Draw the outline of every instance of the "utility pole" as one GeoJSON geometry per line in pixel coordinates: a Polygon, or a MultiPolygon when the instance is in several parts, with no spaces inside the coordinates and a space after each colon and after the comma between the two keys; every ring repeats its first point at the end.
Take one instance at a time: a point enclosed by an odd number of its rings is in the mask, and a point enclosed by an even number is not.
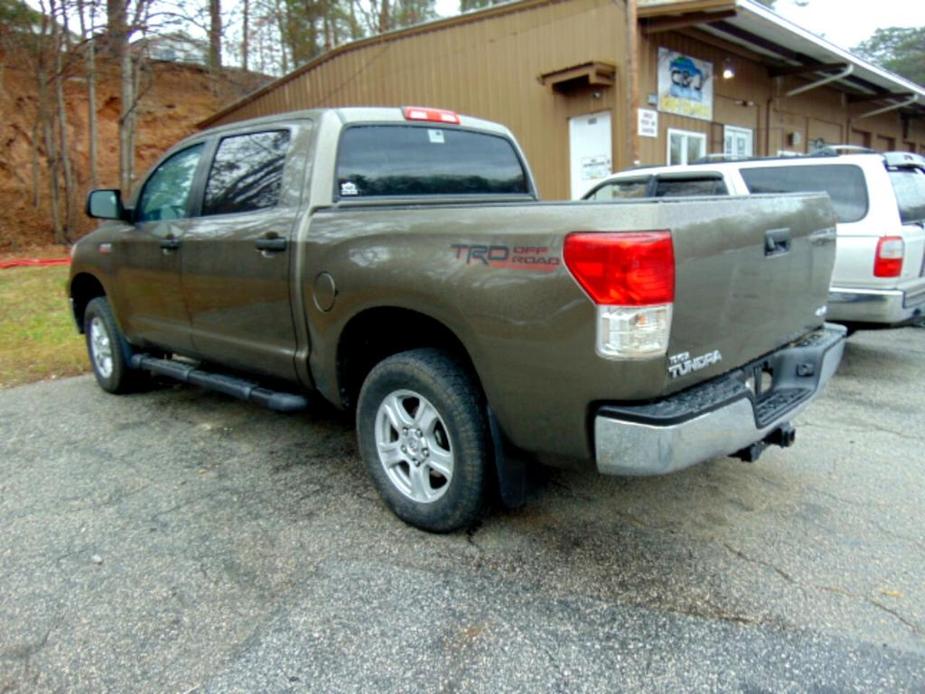
{"type": "Polygon", "coordinates": [[[637,0],[625,0],[626,18],[626,81],[627,121],[626,135],[627,133],[626,152],[632,166],[638,165],[640,161],[638,126],[639,96],[638,57],[639,53],[638,34],[637,0]]]}

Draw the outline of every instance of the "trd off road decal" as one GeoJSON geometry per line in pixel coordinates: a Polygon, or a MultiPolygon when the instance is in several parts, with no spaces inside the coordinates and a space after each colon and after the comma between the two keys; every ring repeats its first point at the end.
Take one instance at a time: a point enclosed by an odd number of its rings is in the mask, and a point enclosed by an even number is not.
{"type": "Polygon", "coordinates": [[[561,264],[559,257],[549,254],[549,247],[532,246],[482,245],[451,244],[456,259],[464,262],[468,265],[473,263],[485,265],[496,268],[529,270],[543,272],[548,272],[556,269],[561,264]]]}

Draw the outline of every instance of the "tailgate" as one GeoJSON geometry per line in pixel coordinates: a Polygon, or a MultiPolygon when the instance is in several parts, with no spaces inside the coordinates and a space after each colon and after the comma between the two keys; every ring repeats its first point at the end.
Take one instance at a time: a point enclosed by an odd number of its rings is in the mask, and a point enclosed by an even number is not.
{"type": "Polygon", "coordinates": [[[797,194],[793,195],[756,195],[738,198],[685,199],[660,203],[659,225],[672,231],[676,262],[676,290],[668,355],[669,367],[670,392],[717,374],[726,372],[773,351],[822,324],[836,248],[835,217],[826,194],[797,194]]]}

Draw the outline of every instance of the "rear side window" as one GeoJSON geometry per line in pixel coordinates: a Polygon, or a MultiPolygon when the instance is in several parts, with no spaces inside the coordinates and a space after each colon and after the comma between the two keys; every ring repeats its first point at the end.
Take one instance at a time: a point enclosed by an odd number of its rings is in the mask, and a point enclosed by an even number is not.
{"type": "Polygon", "coordinates": [[[825,192],[829,194],[839,222],[845,223],[856,222],[866,216],[869,203],[867,189],[863,172],[857,165],[809,165],[807,166],[791,166],[748,168],[741,169],[741,173],[750,192],[754,194],[766,193],[825,192]]]}
{"type": "Polygon", "coordinates": [[[288,129],[231,136],[223,138],[217,150],[210,170],[201,215],[239,213],[273,207],[278,205],[285,159],[290,135],[288,129]]]}
{"type": "Polygon", "coordinates": [[[530,192],[524,168],[511,142],[503,137],[449,128],[383,125],[349,127],[341,136],[337,168],[337,194],[340,199],[386,196],[400,197],[435,195],[480,195],[523,194],[530,192]]]}
{"type": "Polygon", "coordinates": [[[649,180],[649,178],[625,181],[613,181],[602,185],[584,199],[598,201],[605,201],[627,199],[636,199],[646,197],[649,180]]]}
{"type": "Polygon", "coordinates": [[[714,177],[692,179],[672,179],[658,178],[656,185],[654,197],[680,197],[703,196],[722,196],[727,194],[727,189],[722,179],[714,177]]]}
{"type": "Polygon", "coordinates": [[[902,223],[911,223],[925,220],[925,174],[919,169],[898,169],[889,171],[890,179],[896,196],[902,223]]]}

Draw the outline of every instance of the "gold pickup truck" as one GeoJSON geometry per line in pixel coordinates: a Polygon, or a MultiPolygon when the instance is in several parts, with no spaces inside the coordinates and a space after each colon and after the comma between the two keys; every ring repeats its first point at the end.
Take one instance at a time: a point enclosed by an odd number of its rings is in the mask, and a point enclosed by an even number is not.
{"type": "Polygon", "coordinates": [[[108,221],[75,246],[69,292],[77,327],[85,335],[98,385],[112,393],[126,392],[146,373],[167,376],[283,410],[303,409],[313,397],[355,411],[360,452],[385,502],[404,520],[431,531],[449,531],[474,522],[494,486],[509,505],[523,500],[525,462],[594,466],[605,474],[659,475],[728,453],[753,461],[767,444],[789,445],[794,437],[790,420],[818,394],[841,360],[845,330],[823,322],[835,250],[835,217],[827,196],[815,194],[650,200],[607,203],[540,201],[524,155],[506,127],[437,109],[411,107],[319,110],[287,114],[206,130],[176,145],[157,163],[130,202],[113,190],[96,190],[88,197],[87,214],[108,221]]]}

